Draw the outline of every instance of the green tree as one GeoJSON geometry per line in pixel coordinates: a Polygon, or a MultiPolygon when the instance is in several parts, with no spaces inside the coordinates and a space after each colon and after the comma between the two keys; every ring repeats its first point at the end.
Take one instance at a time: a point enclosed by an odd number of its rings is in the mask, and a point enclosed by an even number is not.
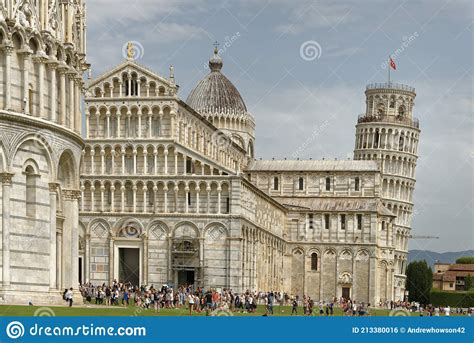
{"type": "Polygon", "coordinates": [[[464,280],[465,284],[465,290],[467,291],[474,287],[474,277],[469,275],[467,276],[466,276],[464,280]]]}
{"type": "Polygon", "coordinates": [[[414,261],[408,264],[406,272],[407,277],[406,284],[406,290],[409,292],[408,297],[408,301],[415,301],[421,304],[426,305],[430,303],[430,293],[432,286],[432,271],[425,260],[421,261],[414,261]]]}
{"type": "Polygon", "coordinates": [[[472,256],[468,256],[464,257],[461,257],[456,260],[456,263],[459,264],[474,264],[474,257],[472,256]]]}

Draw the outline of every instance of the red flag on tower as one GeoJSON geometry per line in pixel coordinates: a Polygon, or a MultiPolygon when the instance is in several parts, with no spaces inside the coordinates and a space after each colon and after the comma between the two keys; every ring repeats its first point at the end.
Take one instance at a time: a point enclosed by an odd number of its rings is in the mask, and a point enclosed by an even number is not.
{"type": "Polygon", "coordinates": [[[394,70],[396,70],[396,65],[393,59],[390,57],[389,60],[390,67],[394,70]]]}

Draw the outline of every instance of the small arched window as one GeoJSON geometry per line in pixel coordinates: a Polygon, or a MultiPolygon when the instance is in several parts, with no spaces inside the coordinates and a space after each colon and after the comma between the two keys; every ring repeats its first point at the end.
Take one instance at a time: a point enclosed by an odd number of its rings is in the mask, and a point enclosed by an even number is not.
{"type": "Polygon", "coordinates": [[[149,205],[153,205],[155,201],[155,190],[154,192],[153,187],[149,187],[148,192],[147,191],[148,195],[149,205]]]}
{"type": "Polygon", "coordinates": [[[326,177],[325,182],[325,187],[326,191],[330,191],[331,189],[331,181],[330,177],[326,177]]]}
{"type": "Polygon", "coordinates": [[[274,190],[278,190],[279,188],[279,179],[278,177],[274,177],[273,182],[273,188],[274,190]]]}
{"type": "Polygon", "coordinates": [[[391,108],[395,108],[395,99],[393,98],[391,98],[389,107],[391,108]]]}
{"type": "Polygon", "coordinates": [[[32,166],[28,166],[25,171],[26,179],[26,190],[25,194],[26,210],[26,217],[35,217],[36,211],[36,198],[37,186],[36,182],[37,176],[32,166]]]}
{"type": "Polygon", "coordinates": [[[379,139],[380,135],[379,136],[379,131],[378,128],[375,132],[374,137],[374,148],[378,148],[379,139]]]}
{"type": "Polygon", "coordinates": [[[34,110],[33,111],[34,101],[34,93],[32,84],[30,84],[28,90],[28,114],[32,115],[34,110]]]}
{"type": "Polygon", "coordinates": [[[399,139],[399,151],[403,151],[404,147],[404,137],[402,134],[399,139]]]}
{"type": "Polygon", "coordinates": [[[355,177],[355,191],[359,191],[360,189],[360,179],[359,177],[355,177]]]}
{"type": "Polygon", "coordinates": [[[130,174],[131,173],[133,173],[133,160],[131,155],[127,155],[126,158],[126,172],[130,174]]]}
{"type": "Polygon", "coordinates": [[[131,206],[133,203],[133,191],[132,186],[128,186],[126,192],[126,201],[128,206],[131,206]]]}
{"type": "Polygon", "coordinates": [[[311,256],[311,270],[313,271],[317,271],[318,269],[318,257],[317,253],[312,253],[311,256]]]}
{"type": "Polygon", "coordinates": [[[405,114],[405,106],[401,105],[400,107],[399,105],[399,109],[398,112],[399,116],[404,116],[405,114]]]}
{"type": "Polygon", "coordinates": [[[300,177],[298,181],[298,188],[299,190],[303,190],[304,188],[304,181],[303,177],[300,177]]]}
{"type": "Polygon", "coordinates": [[[325,214],[324,217],[324,219],[325,229],[329,230],[330,228],[330,216],[329,214],[325,214]]]}

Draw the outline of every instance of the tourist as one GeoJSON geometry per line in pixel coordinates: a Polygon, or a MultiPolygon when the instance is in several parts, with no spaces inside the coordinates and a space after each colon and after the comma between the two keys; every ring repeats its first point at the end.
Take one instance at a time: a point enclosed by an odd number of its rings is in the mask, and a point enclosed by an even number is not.
{"type": "Polygon", "coordinates": [[[69,304],[69,307],[72,307],[73,301],[73,288],[68,289],[65,295],[66,300],[69,304]]]}
{"type": "Polygon", "coordinates": [[[190,293],[188,296],[189,311],[189,315],[192,315],[193,308],[195,301],[194,296],[190,293]]]}
{"type": "Polygon", "coordinates": [[[293,299],[292,308],[292,313],[291,313],[292,315],[295,314],[297,315],[298,314],[297,310],[298,304],[296,299],[293,299]]]}

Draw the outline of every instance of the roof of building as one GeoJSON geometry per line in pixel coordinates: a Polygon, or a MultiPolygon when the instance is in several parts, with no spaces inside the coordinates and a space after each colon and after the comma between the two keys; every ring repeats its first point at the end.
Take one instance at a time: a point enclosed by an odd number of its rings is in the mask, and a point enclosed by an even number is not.
{"type": "Polygon", "coordinates": [[[216,47],[213,55],[209,61],[209,65],[211,72],[203,79],[202,79],[190,93],[186,101],[191,107],[201,114],[210,113],[223,113],[237,115],[242,115],[247,113],[247,108],[239,92],[229,79],[223,75],[221,71],[223,63],[216,47]]]}
{"type": "Polygon", "coordinates": [[[372,160],[253,160],[246,169],[249,171],[357,171],[361,172],[372,171],[378,171],[379,167],[377,162],[372,160]]]}
{"type": "Polygon", "coordinates": [[[364,199],[357,198],[353,199],[349,198],[331,198],[309,197],[278,197],[276,200],[286,206],[293,209],[301,209],[314,211],[331,212],[376,212],[384,216],[390,216],[395,217],[395,215],[389,210],[377,199],[372,198],[364,199]]]}
{"type": "Polygon", "coordinates": [[[474,264],[453,264],[449,267],[449,271],[467,271],[474,272],[474,264]]]}

